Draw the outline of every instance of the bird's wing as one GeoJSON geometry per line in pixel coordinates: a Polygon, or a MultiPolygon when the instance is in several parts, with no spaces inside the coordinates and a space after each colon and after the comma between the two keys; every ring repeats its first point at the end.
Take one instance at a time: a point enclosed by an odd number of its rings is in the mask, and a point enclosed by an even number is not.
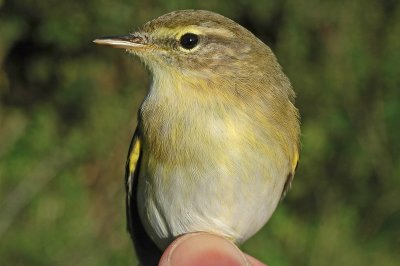
{"type": "Polygon", "coordinates": [[[283,199],[287,193],[291,186],[292,180],[293,182],[294,175],[298,165],[299,159],[299,148],[295,149],[291,164],[291,171],[289,172],[285,182],[283,190],[281,195],[281,199],[283,199]]]}
{"type": "Polygon", "coordinates": [[[131,142],[126,165],[126,174],[125,178],[126,190],[126,207],[127,229],[131,236],[140,265],[147,265],[145,266],[157,265],[162,254],[161,252],[147,234],[140,220],[138,211],[137,194],[138,180],[142,156],[141,140],[138,128],[137,128],[131,142]]]}

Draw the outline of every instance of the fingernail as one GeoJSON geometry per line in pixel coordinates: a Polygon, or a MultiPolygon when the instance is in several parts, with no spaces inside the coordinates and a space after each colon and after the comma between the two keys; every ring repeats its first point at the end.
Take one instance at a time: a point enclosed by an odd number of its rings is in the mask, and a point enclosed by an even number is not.
{"type": "Polygon", "coordinates": [[[236,245],[224,238],[219,236],[207,233],[194,233],[183,236],[170,245],[164,254],[160,262],[160,266],[181,266],[185,265],[198,266],[224,265],[235,266],[239,266],[250,265],[243,254],[236,245]]]}

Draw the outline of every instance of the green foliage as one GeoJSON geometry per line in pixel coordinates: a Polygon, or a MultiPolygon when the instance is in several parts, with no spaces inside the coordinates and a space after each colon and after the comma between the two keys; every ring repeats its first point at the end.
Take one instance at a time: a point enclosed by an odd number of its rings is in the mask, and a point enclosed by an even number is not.
{"type": "Polygon", "coordinates": [[[376,1],[369,0],[335,1],[217,1],[136,1],[130,0],[106,1],[0,0],[0,260],[2,265],[124,265],[135,263],[132,248],[125,230],[123,183],[125,156],[135,124],[136,111],[148,85],[148,77],[142,66],[120,51],[93,46],[91,41],[98,36],[128,33],[148,20],[172,10],[191,8],[212,10],[233,18],[249,29],[272,47],[297,92],[297,103],[302,116],[302,147],[301,160],[292,189],[266,227],[243,247],[245,251],[272,265],[397,265],[400,260],[400,131],[400,5],[396,0],[376,1]]]}

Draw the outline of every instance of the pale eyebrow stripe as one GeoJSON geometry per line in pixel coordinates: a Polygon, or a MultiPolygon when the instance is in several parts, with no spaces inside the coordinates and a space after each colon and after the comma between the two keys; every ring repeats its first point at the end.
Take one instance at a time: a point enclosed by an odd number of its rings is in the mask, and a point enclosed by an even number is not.
{"type": "Polygon", "coordinates": [[[183,34],[190,33],[201,35],[210,35],[219,36],[225,38],[233,37],[234,33],[231,31],[227,29],[223,28],[213,28],[205,27],[194,25],[188,25],[190,26],[171,28],[160,28],[156,30],[159,34],[170,37],[171,36],[176,36],[178,40],[183,34]]]}
{"type": "Polygon", "coordinates": [[[200,27],[201,30],[203,34],[207,35],[208,34],[216,36],[224,37],[227,38],[232,37],[234,36],[233,32],[227,29],[223,28],[210,28],[200,27]]]}

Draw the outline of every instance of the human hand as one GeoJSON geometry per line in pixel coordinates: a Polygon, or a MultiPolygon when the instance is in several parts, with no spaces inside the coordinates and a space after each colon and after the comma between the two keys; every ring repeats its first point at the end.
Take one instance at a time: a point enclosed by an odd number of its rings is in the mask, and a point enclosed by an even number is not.
{"type": "Polygon", "coordinates": [[[241,252],[238,247],[223,237],[207,233],[199,232],[201,233],[195,233],[187,234],[175,240],[165,251],[160,261],[159,266],[185,266],[189,265],[194,266],[198,265],[207,266],[212,265],[245,266],[267,266],[251,256],[250,256],[241,252]]]}

